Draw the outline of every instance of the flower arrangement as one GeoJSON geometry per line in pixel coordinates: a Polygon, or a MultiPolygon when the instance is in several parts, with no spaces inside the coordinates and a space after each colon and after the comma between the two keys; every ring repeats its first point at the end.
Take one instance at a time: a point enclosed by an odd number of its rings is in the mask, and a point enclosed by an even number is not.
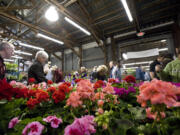
{"type": "Polygon", "coordinates": [[[177,95],[180,95],[180,89],[174,85],[170,84],[172,83],[165,82],[158,80],[154,79],[153,81],[144,83],[144,84],[140,86],[140,93],[137,97],[137,102],[141,104],[142,107],[146,107],[148,103],[149,102],[152,106],[152,108],[147,108],[146,110],[148,119],[149,118],[156,119],[158,120],[165,117],[165,112],[164,114],[165,108],[178,107],[180,106],[180,102],[177,101],[177,95]]]}
{"type": "Polygon", "coordinates": [[[2,114],[0,117],[0,134],[18,135],[21,134],[25,135],[29,134],[38,135],[45,134],[58,135],[56,134],[65,135],[79,135],[102,134],[117,135],[121,134],[123,135],[131,133],[134,134],[157,134],[159,131],[164,133],[167,132],[176,132],[173,130],[178,129],[178,121],[180,117],[178,96],[180,95],[180,89],[171,83],[156,80],[139,84],[134,83],[133,79],[126,79],[132,81],[127,81],[119,82],[112,80],[108,82],[101,81],[99,80],[92,84],[90,80],[84,79],[78,79],[74,85],[70,82],[65,82],[57,84],[51,82],[39,84],[30,83],[28,86],[23,85],[17,82],[8,83],[4,80],[1,80],[0,91],[0,114],[2,114]],[[168,126],[173,121],[173,126],[168,126]],[[138,103],[140,103],[142,107],[140,107],[138,103]],[[171,117],[173,118],[168,122],[171,117]],[[166,124],[164,127],[161,125],[166,124]]]}

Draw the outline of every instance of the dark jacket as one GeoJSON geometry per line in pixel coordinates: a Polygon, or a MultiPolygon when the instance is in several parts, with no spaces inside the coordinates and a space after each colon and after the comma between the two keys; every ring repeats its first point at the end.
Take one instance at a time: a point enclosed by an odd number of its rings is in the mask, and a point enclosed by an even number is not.
{"type": "Polygon", "coordinates": [[[93,72],[92,75],[93,79],[102,80],[103,80],[103,81],[107,79],[105,75],[101,75],[97,72],[93,72]]]}
{"type": "Polygon", "coordinates": [[[154,77],[158,79],[159,79],[159,78],[155,70],[156,65],[161,65],[161,63],[156,60],[154,62],[150,64],[150,72],[153,72],[154,73],[154,77]]]}
{"type": "Polygon", "coordinates": [[[34,78],[36,81],[36,83],[47,82],[47,78],[46,80],[45,75],[43,68],[43,66],[40,62],[36,61],[35,61],[31,67],[29,68],[28,73],[28,78],[34,78]]]}
{"type": "Polygon", "coordinates": [[[3,60],[1,56],[0,57],[0,80],[4,79],[5,75],[5,65],[3,60]]]}

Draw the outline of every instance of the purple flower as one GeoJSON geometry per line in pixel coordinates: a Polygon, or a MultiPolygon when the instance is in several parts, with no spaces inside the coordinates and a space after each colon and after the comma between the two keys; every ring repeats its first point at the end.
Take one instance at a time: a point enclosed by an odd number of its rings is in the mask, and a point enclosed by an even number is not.
{"type": "Polygon", "coordinates": [[[74,86],[76,84],[74,80],[72,80],[71,85],[74,86]]]}
{"type": "Polygon", "coordinates": [[[62,119],[60,118],[55,117],[57,116],[48,116],[48,117],[43,119],[43,121],[48,122],[46,123],[51,123],[51,127],[53,128],[57,128],[60,126],[58,125],[62,123],[62,119]]]}
{"type": "Polygon", "coordinates": [[[16,117],[12,119],[11,120],[9,123],[8,128],[12,128],[21,121],[17,119],[19,118],[17,117],[16,117]]]}
{"type": "Polygon", "coordinates": [[[127,94],[128,91],[124,88],[120,88],[114,87],[115,94],[119,95],[120,96],[125,95],[123,94],[127,94]]]}
{"type": "Polygon", "coordinates": [[[180,87],[180,83],[173,83],[173,82],[171,83],[177,87],[180,87]]]}
{"type": "Polygon", "coordinates": [[[70,125],[68,125],[65,129],[65,134],[63,135],[89,135],[95,133],[96,133],[95,125],[94,120],[94,116],[87,115],[85,116],[80,118],[76,118],[74,122],[70,125]]]}
{"type": "Polygon", "coordinates": [[[177,101],[180,101],[180,96],[177,96],[177,101]]]}
{"type": "Polygon", "coordinates": [[[130,92],[135,93],[136,93],[136,91],[134,87],[129,87],[128,90],[129,94],[130,92]]]}
{"type": "Polygon", "coordinates": [[[22,133],[22,135],[41,135],[44,128],[44,126],[40,123],[36,121],[34,122],[32,122],[27,125],[26,126],[23,130],[22,133]]]}
{"type": "Polygon", "coordinates": [[[129,87],[127,91],[125,88],[120,88],[114,87],[115,94],[120,96],[127,95],[130,93],[135,93],[136,91],[134,87],[129,87]]]}
{"type": "Polygon", "coordinates": [[[144,82],[139,82],[141,83],[134,83],[133,87],[137,87],[141,86],[144,82]]]}

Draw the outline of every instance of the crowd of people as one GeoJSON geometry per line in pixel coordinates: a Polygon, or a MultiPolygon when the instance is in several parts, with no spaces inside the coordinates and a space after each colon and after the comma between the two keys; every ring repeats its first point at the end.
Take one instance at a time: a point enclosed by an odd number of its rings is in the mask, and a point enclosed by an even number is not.
{"type": "MultiPolygon", "coordinates": [[[[143,81],[149,81],[156,78],[156,79],[160,79],[166,81],[176,82],[180,82],[180,51],[178,51],[177,57],[174,61],[172,56],[170,55],[159,55],[156,60],[152,61],[154,62],[150,64],[150,71],[148,72],[141,66],[139,66],[136,70],[136,80],[143,81]]],[[[51,67],[51,63],[49,62],[47,63],[49,57],[47,53],[44,51],[38,51],[36,54],[34,63],[31,65],[28,71],[28,78],[34,78],[36,81],[36,83],[46,82],[49,80],[51,80],[56,83],[63,81],[63,74],[61,70],[56,66],[51,67]]],[[[97,80],[107,80],[108,78],[112,78],[120,80],[122,79],[122,74],[125,73],[122,69],[122,66],[120,61],[114,62],[116,61],[110,61],[109,64],[109,68],[105,65],[95,66],[89,75],[88,75],[90,79],[97,80]]],[[[9,58],[13,55],[14,51],[14,47],[12,44],[5,42],[1,42],[0,45],[0,80],[4,79],[5,77],[5,73],[6,69],[5,67],[4,60],[2,59],[9,58]]],[[[85,67],[81,67],[80,70],[75,72],[75,74],[80,74],[82,78],[87,76],[87,70],[85,67]]]]}

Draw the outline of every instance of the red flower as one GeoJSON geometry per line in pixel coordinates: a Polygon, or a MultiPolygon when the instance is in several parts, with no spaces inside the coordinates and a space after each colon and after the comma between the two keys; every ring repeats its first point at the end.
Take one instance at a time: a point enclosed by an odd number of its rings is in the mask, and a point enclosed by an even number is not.
{"type": "Polygon", "coordinates": [[[39,104],[38,100],[36,98],[34,99],[30,98],[27,102],[27,106],[31,109],[32,109],[36,106],[35,105],[39,104]]]}
{"type": "Polygon", "coordinates": [[[67,85],[61,84],[59,87],[59,91],[63,92],[64,93],[69,93],[70,91],[69,87],[67,85]]]}
{"type": "Polygon", "coordinates": [[[37,100],[40,102],[49,100],[49,97],[48,92],[41,90],[37,90],[36,95],[37,100]]]}
{"type": "Polygon", "coordinates": [[[34,97],[36,93],[36,90],[29,90],[28,93],[28,97],[34,96],[32,97],[34,97]]]}
{"type": "Polygon", "coordinates": [[[33,78],[29,78],[28,82],[31,84],[35,82],[36,80],[33,78]]]}
{"type": "Polygon", "coordinates": [[[47,90],[47,92],[54,93],[56,90],[56,88],[54,87],[49,87],[47,90]]]}
{"type": "Polygon", "coordinates": [[[71,86],[71,83],[69,82],[64,82],[63,85],[65,85],[69,87],[71,86]]]}
{"type": "Polygon", "coordinates": [[[19,88],[14,88],[15,97],[18,98],[27,98],[28,96],[28,89],[26,88],[21,89],[19,88]]]}
{"type": "Polygon", "coordinates": [[[0,80],[0,100],[3,99],[11,100],[14,94],[15,89],[4,79],[2,80],[0,80]]]}
{"type": "Polygon", "coordinates": [[[117,81],[115,79],[111,78],[109,78],[108,81],[110,83],[115,83],[117,81]]]}
{"type": "Polygon", "coordinates": [[[84,79],[78,78],[80,79],[75,79],[75,83],[77,83],[81,81],[82,80],[84,79]]]}
{"type": "Polygon", "coordinates": [[[53,99],[55,103],[58,103],[64,100],[65,98],[65,93],[64,93],[60,91],[55,91],[52,96],[53,99]]]}
{"type": "Polygon", "coordinates": [[[48,86],[49,85],[53,84],[53,81],[49,80],[47,82],[48,86]]]}
{"type": "Polygon", "coordinates": [[[94,89],[96,89],[101,88],[104,84],[105,83],[101,80],[98,80],[94,85],[94,89]]]}
{"type": "Polygon", "coordinates": [[[126,76],[123,80],[127,82],[128,83],[135,83],[136,81],[135,77],[130,75],[128,76],[126,76]]]}

